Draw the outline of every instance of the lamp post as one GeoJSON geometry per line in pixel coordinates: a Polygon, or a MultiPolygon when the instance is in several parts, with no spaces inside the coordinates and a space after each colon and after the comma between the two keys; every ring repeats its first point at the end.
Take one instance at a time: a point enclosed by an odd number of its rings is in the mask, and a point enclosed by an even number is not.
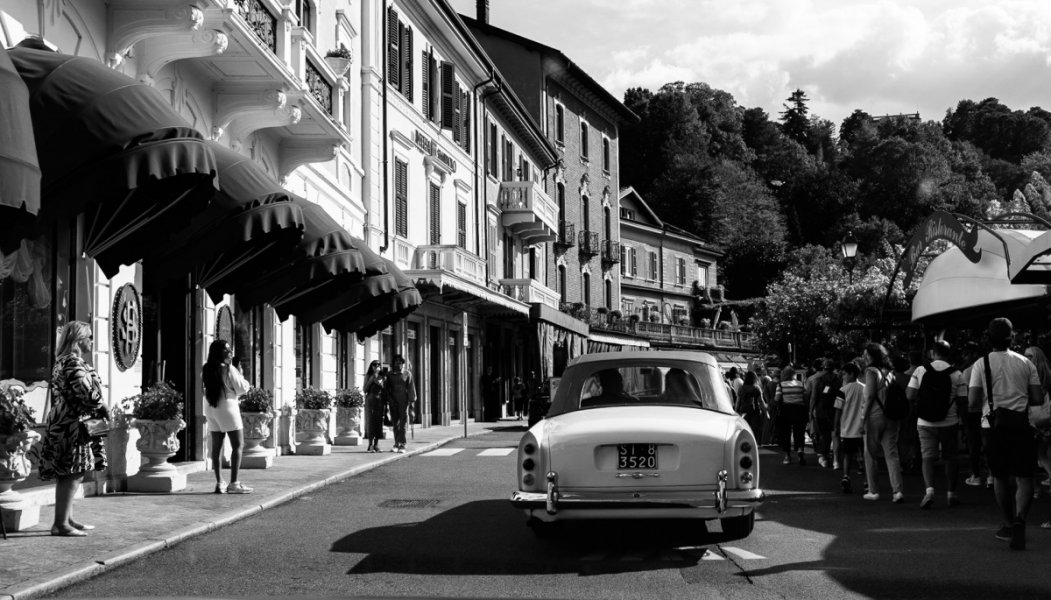
{"type": "Polygon", "coordinates": [[[851,230],[841,242],[841,251],[843,264],[847,268],[849,276],[849,282],[852,286],[852,273],[856,263],[856,258],[858,247],[858,243],[851,230]]]}

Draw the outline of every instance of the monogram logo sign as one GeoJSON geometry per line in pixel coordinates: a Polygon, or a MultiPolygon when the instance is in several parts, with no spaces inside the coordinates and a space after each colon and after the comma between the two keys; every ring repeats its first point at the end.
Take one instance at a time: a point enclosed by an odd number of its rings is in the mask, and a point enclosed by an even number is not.
{"type": "Polygon", "coordinates": [[[133,284],[129,283],[119,287],[114,299],[111,321],[114,355],[119,371],[125,371],[132,367],[137,360],[141,344],[142,334],[142,306],[139,294],[133,284]]]}

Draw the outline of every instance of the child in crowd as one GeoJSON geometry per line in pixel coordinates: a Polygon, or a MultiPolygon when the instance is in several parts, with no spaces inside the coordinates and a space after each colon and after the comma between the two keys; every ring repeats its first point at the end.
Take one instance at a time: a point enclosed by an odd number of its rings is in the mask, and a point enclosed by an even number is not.
{"type": "Polygon", "coordinates": [[[851,463],[859,464],[858,455],[863,451],[863,433],[865,410],[864,384],[857,381],[861,371],[855,363],[848,363],[842,368],[844,384],[837,394],[835,402],[834,432],[839,440],[838,450],[841,455],[839,462],[843,473],[841,484],[844,493],[851,493],[852,487],[850,476],[851,463]]]}

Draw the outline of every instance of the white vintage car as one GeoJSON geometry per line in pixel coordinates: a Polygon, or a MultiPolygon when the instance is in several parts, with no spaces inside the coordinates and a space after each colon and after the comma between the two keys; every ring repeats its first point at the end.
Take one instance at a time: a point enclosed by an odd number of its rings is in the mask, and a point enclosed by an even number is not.
{"type": "Polygon", "coordinates": [[[755,511],[765,496],[759,485],[758,449],[754,435],[745,421],[735,413],[716,360],[705,352],[631,352],[590,353],[570,363],[559,383],[546,418],[530,428],[519,443],[516,466],[518,489],[510,496],[512,505],[525,511],[529,524],[538,534],[546,533],[547,525],[562,520],[589,519],[719,519],[725,536],[734,539],[747,537],[753,529],[755,511]]]}

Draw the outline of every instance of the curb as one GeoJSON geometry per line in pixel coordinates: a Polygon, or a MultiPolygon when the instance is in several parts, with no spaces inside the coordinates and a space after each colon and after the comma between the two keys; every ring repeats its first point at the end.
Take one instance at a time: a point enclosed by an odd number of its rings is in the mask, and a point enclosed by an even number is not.
{"type": "MultiPolygon", "coordinates": [[[[63,588],[94,577],[138,559],[174,546],[179,543],[260,513],[267,509],[275,507],[317,490],[402,459],[428,452],[465,437],[459,434],[454,436],[437,440],[425,446],[400,454],[394,454],[374,462],[351,468],[313,483],[309,483],[271,496],[257,504],[226,513],[210,521],[202,521],[170,533],[164,537],[145,541],[126,548],[108,553],[84,563],[67,567],[50,573],[42,580],[23,582],[0,591],[0,600],[27,600],[55,592],[63,588]]],[[[468,433],[467,438],[492,432],[488,429],[468,433]]]]}

